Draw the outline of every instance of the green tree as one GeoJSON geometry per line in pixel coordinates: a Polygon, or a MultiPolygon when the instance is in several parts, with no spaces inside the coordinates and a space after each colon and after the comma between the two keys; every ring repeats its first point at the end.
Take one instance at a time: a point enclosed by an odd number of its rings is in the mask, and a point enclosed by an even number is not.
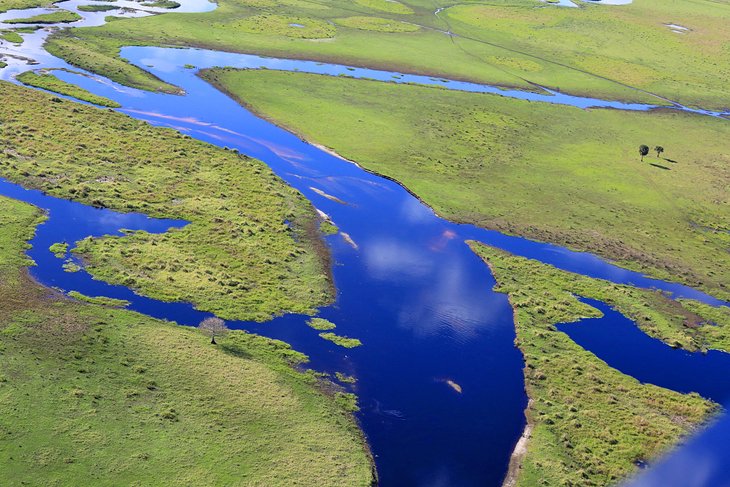
{"type": "Polygon", "coordinates": [[[659,158],[661,154],[662,153],[664,152],[664,148],[661,146],[655,146],[654,150],[657,154],[657,158],[659,158]]]}
{"type": "Polygon", "coordinates": [[[648,155],[649,151],[649,147],[646,145],[642,144],[639,148],[639,153],[641,157],[641,161],[643,162],[643,160],[644,156],[648,155]]]}

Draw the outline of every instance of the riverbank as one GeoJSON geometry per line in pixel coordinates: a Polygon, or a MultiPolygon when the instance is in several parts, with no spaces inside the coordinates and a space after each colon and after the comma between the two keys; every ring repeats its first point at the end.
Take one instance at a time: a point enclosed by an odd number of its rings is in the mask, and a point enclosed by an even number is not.
{"type": "Polygon", "coordinates": [[[409,12],[390,12],[368,5],[340,0],[323,4],[314,0],[301,4],[274,0],[265,2],[221,2],[215,11],[203,14],[165,15],[116,21],[101,27],[56,34],[49,42],[49,50],[76,65],[130,85],[150,89],[151,76],[119,59],[119,49],[127,45],[197,47],[207,49],[344,64],[534,90],[539,85],[568,93],[618,100],[664,103],[669,99],[688,105],[727,109],[727,71],[717,67],[727,65],[727,57],[720,47],[728,40],[722,24],[730,14],[727,8],[711,1],[691,2],[680,0],[670,7],[658,0],[643,0],[619,7],[586,3],[579,9],[551,8],[536,0],[522,0],[508,6],[500,3],[450,6],[434,16],[432,5],[407,4],[409,12]],[[405,31],[362,28],[372,22],[416,26],[415,30],[405,31]],[[690,33],[680,36],[672,32],[662,22],[676,22],[693,27],[690,33]],[[604,43],[588,42],[584,39],[612,39],[604,43]],[[631,55],[640,48],[641,57],[631,55]],[[540,36],[529,36],[535,30],[540,36]]]}
{"type": "Polygon", "coordinates": [[[723,226],[728,217],[721,181],[729,179],[723,143],[730,135],[730,126],[723,120],[668,111],[642,112],[577,108],[503,98],[495,95],[464,93],[432,88],[280,71],[215,69],[205,71],[202,76],[260,115],[309,140],[325,146],[368,170],[397,181],[446,218],[595,253],[633,270],[698,287],[722,297],[729,296],[724,276],[730,269],[730,258],[724,250],[730,240],[723,226]],[[670,157],[649,159],[642,165],[634,153],[641,141],[672,141],[670,157]],[[704,140],[708,143],[698,147],[693,140],[704,140]]]}
{"type": "Polygon", "coordinates": [[[110,485],[165,482],[170,485],[215,485],[245,482],[289,486],[294,481],[320,485],[370,486],[373,480],[370,458],[354,419],[333,398],[319,391],[314,374],[294,370],[306,362],[306,357],[280,342],[237,331],[214,347],[203,333],[127,311],[68,299],[35,283],[27,275],[28,260],[22,253],[37,224],[45,219],[36,208],[2,197],[0,201],[0,346],[4,355],[0,371],[0,404],[5,412],[0,421],[4,436],[0,446],[4,464],[0,476],[4,485],[60,483],[110,485]]]}
{"type": "MultiPolygon", "coordinates": [[[[524,457],[513,456],[512,485],[601,485],[614,484],[636,470],[637,464],[653,460],[714,415],[720,409],[717,405],[694,394],[682,394],[641,382],[619,372],[573,342],[566,334],[556,331],[555,325],[601,315],[599,311],[577,300],[574,294],[608,301],[627,314],[638,307],[654,309],[651,300],[642,300],[639,293],[627,299],[630,288],[563,272],[545,264],[514,256],[497,249],[472,242],[470,247],[489,265],[497,282],[496,291],[507,294],[515,311],[516,343],[524,355],[526,389],[531,401],[526,412],[532,428],[524,457]]],[[[663,315],[668,321],[672,316],[663,315]]]]}
{"type": "Polygon", "coordinates": [[[246,319],[262,321],[285,312],[313,313],[316,308],[330,302],[334,294],[329,253],[319,231],[319,219],[312,205],[298,192],[288,186],[259,161],[191,139],[171,130],[156,128],[123,115],[61,100],[50,95],[2,82],[6,101],[0,109],[0,116],[9,121],[3,126],[3,149],[7,156],[0,168],[1,176],[59,197],[126,212],[137,211],[153,216],[191,221],[186,227],[159,234],[136,232],[122,237],[90,238],[80,242],[74,252],[86,260],[86,269],[98,279],[130,287],[141,293],[161,300],[190,302],[225,319],[246,319]],[[25,126],[34,126],[33,137],[28,137],[25,126]],[[23,112],[14,111],[22,102],[23,112]]]}

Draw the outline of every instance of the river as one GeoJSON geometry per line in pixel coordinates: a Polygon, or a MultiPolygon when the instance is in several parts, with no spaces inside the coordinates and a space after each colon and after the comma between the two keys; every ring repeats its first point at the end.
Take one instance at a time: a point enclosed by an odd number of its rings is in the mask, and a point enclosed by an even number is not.
{"type": "MultiPolygon", "coordinates": [[[[332,219],[352,240],[337,235],[326,238],[334,259],[333,272],[338,293],[334,304],[322,309],[320,315],[336,323],[338,334],[359,338],[365,345],[347,351],[319,338],[300,315],[285,315],[266,323],[232,322],[228,325],[286,341],[311,357],[311,368],[332,373],[338,370],[359,378],[353,389],[360,398],[359,420],[374,453],[381,485],[499,485],[506,471],[510,454],[524,427],[525,396],[521,354],[513,345],[515,335],[511,309],[505,295],[493,292],[494,280],[484,263],[470,251],[464,240],[472,239],[592,277],[659,289],[719,306],[725,303],[687,286],[655,280],[615,266],[589,254],[446,221],[395,182],[374,175],[305,141],[249,112],[196,76],[196,69],[223,66],[293,70],[404,82],[435,84],[448,88],[585,107],[602,106],[632,110],[651,110],[651,105],[627,104],[559,94],[508,91],[495,87],[335,65],[193,49],[126,47],[121,56],[186,91],[184,96],[150,93],[128,88],[94,75],[56,71],[58,77],[121,103],[120,111],[156,125],[172,127],[203,141],[231,148],[261,160],[332,219]],[[345,205],[323,196],[322,192],[337,197],[345,205]],[[460,393],[448,381],[460,385],[460,393]]],[[[125,215],[57,199],[2,181],[0,193],[49,210],[49,221],[40,226],[29,255],[39,264],[30,271],[39,282],[65,290],[130,300],[130,309],[191,326],[208,316],[185,303],[165,303],[134,294],[128,289],[93,280],[86,272],[64,273],[62,263],[47,250],[51,243],[78,240],[87,235],[103,235],[127,228],[158,232],[186,222],[153,220],[140,215],[125,215]]],[[[66,68],[83,73],[42,50],[45,31],[23,35],[27,42],[19,47],[0,45],[0,51],[38,61],[37,68],[66,68]]],[[[0,78],[13,80],[13,75],[28,69],[22,59],[8,59],[9,67],[0,70],[0,78]]],[[[100,19],[79,11],[87,25],[98,25],[100,19]]],[[[69,9],[89,2],[74,0],[60,4],[69,9]]],[[[210,4],[195,3],[194,8],[184,2],[186,9],[210,9],[210,4]]]]}

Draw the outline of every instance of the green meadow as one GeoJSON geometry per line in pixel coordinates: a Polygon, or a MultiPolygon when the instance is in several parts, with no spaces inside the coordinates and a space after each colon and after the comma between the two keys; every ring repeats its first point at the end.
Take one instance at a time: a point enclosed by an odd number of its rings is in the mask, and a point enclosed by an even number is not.
{"type": "Polygon", "coordinates": [[[272,485],[371,486],[373,479],[370,457],[357,426],[348,412],[355,399],[333,390],[312,373],[300,371],[307,358],[281,342],[235,330],[215,346],[198,330],[160,321],[136,313],[67,298],[30,280],[26,268],[31,262],[22,254],[38,223],[44,218],[38,208],[0,197],[0,409],[0,454],[3,459],[0,482],[4,486],[37,485],[199,485],[272,485]]]}
{"type": "Polygon", "coordinates": [[[44,89],[50,91],[102,106],[117,108],[121,106],[116,102],[107,98],[95,95],[87,90],[61,80],[51,73],[38,73],[31,71],[27,71],[15,77],[17,80],[26,85],[44,89]]]}
{"type": "Polygon", "coordinates": [[[59,10],[56,12],[37,15],[32,17],[11,19],[2,21],[7,24],[44,24],[67,23],[74,22],[82,19],[79,14],[65,10],[59,10]]]}
{"type": "Polygon", "coordinates": [[[310,203],[259,161],[194,140],[175,131],[154,127],[122,114],[66,101],[48,94],[2,82],[4,104],[0,104],[0,175],[31,188],[38,188],[52,195],[124,212],[141,212],[151,216],[185,220],[191,224],[159,235],[133,231],[122,237],[84,239],[74,251],[83,258],[87,269],[98,279],[132,288],[145,295],[164,300],[190,302],[225,319],[265,320],[285,312],[311,313],[332,299],[329,254],[319,231],[319,218],[310,203]]]}
{"type": "Polygon", "coordinates": [[[38,7],[49,6],[52,2],[48,0],[0,0],[0,13],[4,12],[8,10],[19,9],[25,9],[38,7]]]}
{"type": "Polygon", "coordinates": [[[333,148],[340,154],[370,170],[398,180],[446,218],[596,253],[621,265],[665,279],[687,283],[727,299],[730,256],[726,250],[730,244],[730,201],[728,197],[730,124],[725,120],[670,111],[632,112],[603,109],[590,110],[436,88],[277,71],[217,69],[203,73],[203,77],[233,95],[256,112],[311,141],[333,148]],[[638,152],[639,144],[662,145],[666,150],[659,159],[653,152],[641,162],[638,152]]]}
{"type": "Polygon", "coordinates": [[[221,0],[216,11],[196,14],[169,14],[115,21],[98,28],[81,28],[55,34],[49,42],[48,50],[79,66],[105,75],[116,81],[145,89],[175,90],[118,57],[120,47],[127,45],[159,45],[188,46],[348,64],[489,83],[534,90],[535,84],[572,93],[616,99],[665,103],[654,94],[687,104],[726,109],[730,98],[730,52],[726,49],[730,33],[725,27],[730,17],[730,4],[708,0],[637,0],[626,6],[608,6],[580,2],[581,8],[559,8],[534,0],[495,0],[483,2],[348,0],[221,0]],[[672,23],[688,28],[678,35],[666,25],[672,23]],[[445,8],[436,16],[437,8],[445,8]]]}
{"type": "MultiPolygon", "coordinates": [[[[575,294],[606,301],[629,317],[647,317],[637,323],[643,328],[667,339],[692,340],[694,333],[712,325],[690,325],[678,315],[681,306],[651,292],[592,279],[558,270],[549,265],[508,254],[500,250],[473,242],[471,247],[490,267],[497,281],[496,290],[507,294],[514,309],[516,344],[524,354],[526,391],[530,399],[526,414],[531,431],[524,455],[512,464],[510,474],[519,486],[558,485],[602,486],[615,484],[637,470],[636,461],[654,460],[718,411],[719,406],[694,394],[681,394],[638,381],[617,371],[575,343],[565,334],[556,330],[555,324],[577,321],[585,317],[600,317],[598,310],[577,300],[575,294]]],[[[730,319],[718,326],[730,329],[730,319]]],[[[693,314],[684,308],[684,315],[693,314]]]]}

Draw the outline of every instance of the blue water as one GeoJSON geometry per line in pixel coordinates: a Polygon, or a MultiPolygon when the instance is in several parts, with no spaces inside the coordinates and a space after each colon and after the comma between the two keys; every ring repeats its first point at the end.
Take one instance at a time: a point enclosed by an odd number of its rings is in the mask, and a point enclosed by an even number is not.
{"type": "MultiPolygon", "coordinates": [[[[265,323],[235,322],[228,325],[284,340],[311,356],[313,369],[356,375],[362,410],[358,416],[372,448],[382,485],[498,485],[505,474],[509,455],[524,426],[525,396],[520,352],[514,347],[513,313],[504,295],[492,292],[494,281],[487,268],[463,242],[471,238],[581,274],[665,291],[720,306],[722,302],[687,286],[654,280],[610,264],[594,256],[441,219],[399,185],[358,168],[257,117],[198,78],[185,64],[198,67],[229,66],[294,70],[426,84],[585,107],[600,106],[638,110],[650,109],[649,105],[622,104],[558,94],[505,91],[494,87],[301,61],[284,60],[200,50],[129,47],[121,55],[186,91],[186,96],[154,94],[123,87],[102,78],[57,72],[58,76],[123,104],[122,112],[156,125],[173,127],[196,138],[261,159],[335,221],[355,241],[355,247],[340,236],[326,237],[335,261],[333,269],[338,295],[335,304],[322,309],[320,315],[338,324],[337,333],[362,339],[364,346],[347,351],[319,338],[300,315],[286,315],[265,323]],[[349,203],[344,205],[325,198],[312,187],[349,203]],[[448,379],[462,386],[461,394],[446,384],[448,379]]],[[[61,261],[47,250],[52,243],[117,232],[120,227],[157,232],[186,224],[180,221],[149,219],[141,215],[124,215],[55,199],[0,181],[0,193],[49,209],[50,220],[39,228],[30,254],[39,265],[30,271],[41,283],[94,296],[100,295],[129,300],[132,310],[193,326],[208,315],[184,303],[165,303],[133,294],[129,289],[93,280],[86,272],[65,273],[61,261]]],[[[43,67],[70,67],[40,52],[43,67]]],[[[0,73],[3,77],[25,68],[13,63],[0,73]]]]}

